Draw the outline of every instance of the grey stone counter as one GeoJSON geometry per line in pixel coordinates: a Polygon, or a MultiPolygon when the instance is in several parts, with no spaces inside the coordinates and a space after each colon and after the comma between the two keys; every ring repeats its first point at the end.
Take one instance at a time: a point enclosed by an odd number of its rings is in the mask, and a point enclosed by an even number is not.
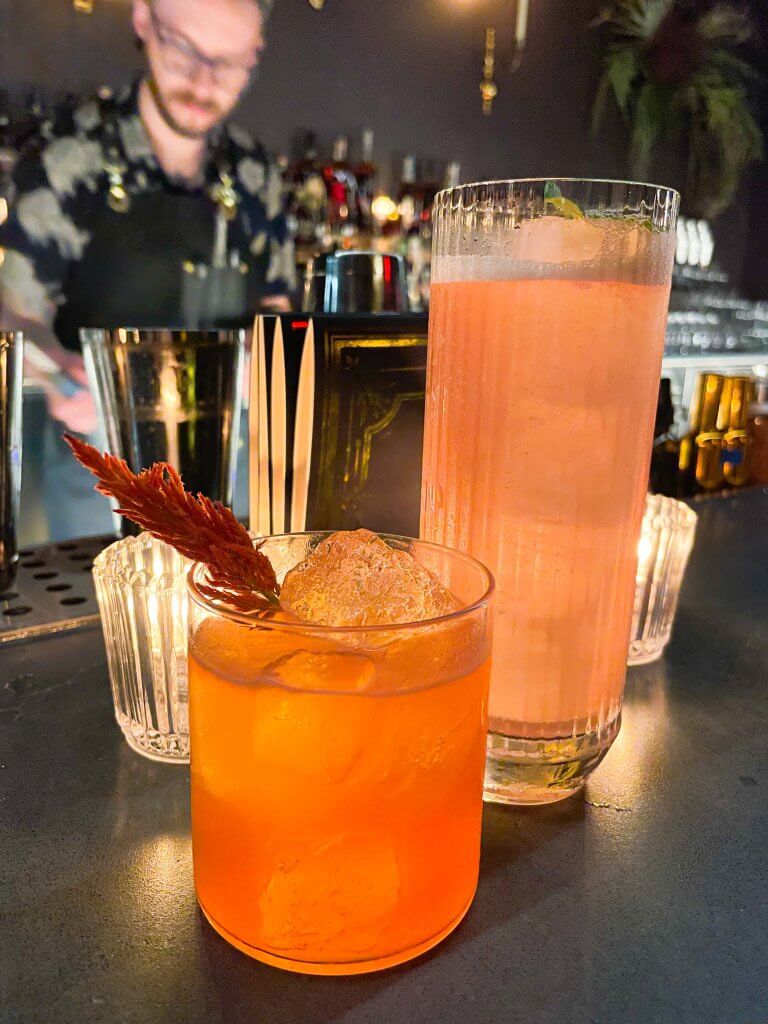
{"type": "Polygon", "coordinates": [[[435,951],[403,968],[358,978],[324,979],[286,974],[251,961],[224,943],[199,915],[193,895],[186,769],[150,763],[128,750],[113,720],[101,635],[97,628],[0,649],[0,1021],[4,1024],[300,1024],[468,1024],[767,1024],[768,1015],[768,493],[708,503],[701,513],[699,537],[686,582],[675,636],[664,661],[629,674],[624,725],[615,746],[581,798],[535,811],[486,807],[481,879],[476,901],[462,926],[435,951]]]}

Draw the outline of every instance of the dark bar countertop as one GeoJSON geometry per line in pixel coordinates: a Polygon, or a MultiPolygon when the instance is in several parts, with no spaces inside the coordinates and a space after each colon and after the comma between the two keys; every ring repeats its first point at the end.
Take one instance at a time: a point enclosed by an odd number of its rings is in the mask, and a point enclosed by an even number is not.
{"type": "Polygon", "coordinates": [[[613,749],[580,798],[542,809],[486,808],[481,876],[477,899],[463,924],[445,943],[420,960],[382,974],[336,979],[289,975],[249,960],[218,937],[197,912],[192,883],[186,768],[154,764],[130,752],[115,724],[99,627],[0,647],[0,1016],[2,1024],[315,1024],[517,1024],[767,1024],[768,1010],[768,492],[709,502],[701,508],[698,540],[685,584],[675,636],[662,662],[629,672],[623,729],[613,749]]]}

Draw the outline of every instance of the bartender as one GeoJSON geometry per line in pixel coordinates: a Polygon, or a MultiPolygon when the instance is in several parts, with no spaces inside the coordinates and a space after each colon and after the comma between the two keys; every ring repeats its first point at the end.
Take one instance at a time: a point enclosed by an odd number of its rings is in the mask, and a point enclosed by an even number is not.
{"type": "Polygon", "coordinates": [[[43,386],[55,435],[62,427],[87,435],[96,429],[96,418],[79,349],[80,327],[155,326],[203,327],[242,324],[258,309],[288,310],[288,295],[294,284],[294,253],[286,222],[281,177],[261,146],[228,119],[254,76],[264,45],[263,31],[271,0],[133,0],[133,28],[148,64],[144,77],[111,100],[96,99],[46,125],[20,155],[14,173],[14,194],[8,219],[0,228],[0,328],[24,330],[33,362],[28,371],[43,386]]]}

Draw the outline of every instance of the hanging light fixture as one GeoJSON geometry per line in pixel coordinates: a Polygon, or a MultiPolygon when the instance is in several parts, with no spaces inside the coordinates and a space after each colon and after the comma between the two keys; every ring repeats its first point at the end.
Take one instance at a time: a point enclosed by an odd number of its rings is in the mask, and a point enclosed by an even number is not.
{"type": "Polygon", "coordinates": [[[529,12],[529,0],[516,0],[515,21],[514,31],[512,43],[512,54],[510,62],[510,70],[514,71],[518,69],[520,65],[527,37],[528,20],[529,12]]]}
{"type": "MultiPolygon", "coordinates": [[[[484,115],[489,116],[492,111],[492,103],[498,92],[498,87],[494,79],[494,74],[496,63],[496,30],[493,26],[486,29],[485,42],[485,51],[483,63],[483,78],[480,84],[480,89],[482,100],[482,108],[484,115]]],[[[520,66],[527,37],[529,10],[529,0],[514,0],[514,26],[508,63],[508,71],[515,72],[520,66]]]]}
{"type": "Polygon", "coordinates": [[[482,99],[482,107],[484,115],[489,116],[492,111],[492,103],[499,90],[494,80],[495,60],[495,28],[489,26],[486,30],[485,45],[485,52],[483,64],[483,78],[479,86],[482,99]]]}

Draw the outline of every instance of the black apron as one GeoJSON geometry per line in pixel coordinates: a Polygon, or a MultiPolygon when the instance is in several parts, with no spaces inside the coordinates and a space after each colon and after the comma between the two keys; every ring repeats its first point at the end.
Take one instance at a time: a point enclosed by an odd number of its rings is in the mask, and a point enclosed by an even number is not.
{"type": "MultiPolygon", "coordinates": [[[[265,284],[268,254],[239,253],[239,267],[211,267],[218,205],[203,187],[190,190],[164,179],[158,189],[131,195],[127,211],[119,212],[109,206],[110,182],[106,167],[93,200],[95,208],[88,227],[91,237],[81,260],[73,263],[63,286],[65,302],[60,308],[53,327],[65,347],[78,350],[80,328],[159,327],[192,329],[246,326],[256,310],[265,284]]],[[[124,153],[112,151],[110,158],[125,161],[124,153]]],[[[113,137],[117,148],[117,128],[113,137]]]]}

